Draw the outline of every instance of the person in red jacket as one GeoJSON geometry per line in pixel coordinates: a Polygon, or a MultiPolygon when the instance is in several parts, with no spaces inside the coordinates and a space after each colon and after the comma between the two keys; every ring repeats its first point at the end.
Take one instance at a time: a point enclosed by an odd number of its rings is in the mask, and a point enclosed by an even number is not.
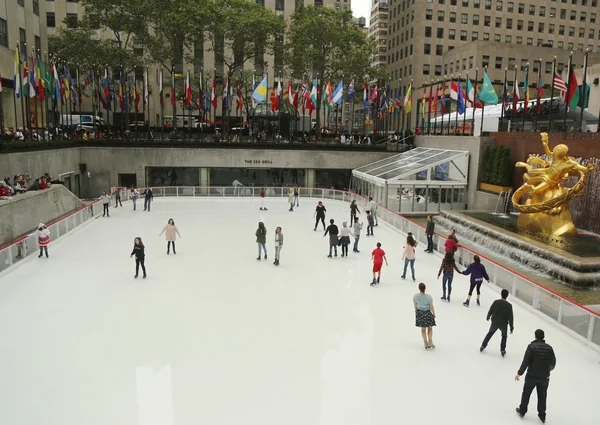
{"type": "Polygon", "coordinates": [[[267,209],[265,205],[265,201],[266,195],[265,188],[263,187],[260,192],[261,204],[260,210],[264,210],[266,211],[267,209]]]}
{"type": "Polygon", "coordinates": [[[455,235],[455,230],[451,228],[450,234],[447,239],[445,243],[445,252],[455,253],[459,247],[461,247],[462,246],[458,244],[458,240],[455,235]]]}

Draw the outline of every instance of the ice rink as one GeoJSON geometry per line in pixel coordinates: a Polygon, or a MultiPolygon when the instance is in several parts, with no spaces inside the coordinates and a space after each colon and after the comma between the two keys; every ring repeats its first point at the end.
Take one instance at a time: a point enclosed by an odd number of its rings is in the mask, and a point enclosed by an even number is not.
{"type": "MultiPolygon", "coordinates": [[[[49,260],[32,256],[0,278],[0,425],[400,425],[404,424],[491,425],[538,423],[534,393],[524,423],[516,415],[523,383],[513,380],[535,328],[542,328],[558,359],[549,387],[547,424],[580,425],[599,423],[600,356],[546,318],[512,299],[515,311],[515,333],[509,336],[506,358],[499,356],[499,331],[483,354],[478,351],[489,325],[484,318],[491,303],[499,296],[497,290],[484,283],[481,306],[462,307],[468,288],[468,277],[455,276],[452,303],[440,302],[441,284],[436,278],[442,257],[426,254],[419,245],[416,262],[417,282],[401,279],[404,236],[384,223],[375,228],[375,237],[361,237],[359,254],[350,253],[350,258],[327,258],[328,242],[321,229],[313,231],[316,199],[302,199],[294,212],[289,212],[285,198],[268,199],[268,211],[259,211],[259,200],[155,198],[151,212],[132,211],[131,202],[111,211],[111,218],[98,218],[51,244],[49,260]],[[435,350],[426,351],[414,322],[412,297],[421,281],[426,283],[436,306],[435,350]],[[387,253],[389,268],[384,266],[381,285],[371,288],[371,250],[379,240],[387,253]],[[129,258],[136,235],[144,238],[148,279],[134,279],[134,260],[129,258]],[[169,218],[173,218],[183,237],[177,242],[177,255],[167,255],[165,238],[158,235],[169,218]],[[269,261],[256,261],[255,231],[260,220],[267,226],[269,261]],[[273,236],[276,225],[283,227],[284,241],[279,268],[273,265],[273,236]]],[[[349,218],[348,204],[326,199],[327,219],[334,218],[338,225],[349,218]]]]}

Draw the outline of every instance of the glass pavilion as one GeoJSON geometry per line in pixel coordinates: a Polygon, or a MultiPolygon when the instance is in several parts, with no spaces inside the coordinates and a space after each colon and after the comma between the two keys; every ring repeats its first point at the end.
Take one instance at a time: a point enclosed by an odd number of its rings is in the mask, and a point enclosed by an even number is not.
{"type": "Polygon", "coordinates": [[[352,171],[351,189],[364,196],[370,196],[381,205],[392,210],[405,213],[416,212],[437,212],[441,210],[465,209],[468,178],[469,152],[464,151],[437,149],[420,147],[364,166],[352,171]]]}

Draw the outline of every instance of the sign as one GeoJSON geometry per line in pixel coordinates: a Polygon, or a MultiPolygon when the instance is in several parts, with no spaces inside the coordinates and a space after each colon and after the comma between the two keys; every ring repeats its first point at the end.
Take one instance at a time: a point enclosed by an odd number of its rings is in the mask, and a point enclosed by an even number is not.
{"type": "Polygon", "coordinates": [[[245,162],[245,164],[250,165],[254,164],[259,165],[257,164],[264,165],[273,165],[273,161],[264,159],[262,160],[257,159],[251,160],[246,159],[245,162]]]}

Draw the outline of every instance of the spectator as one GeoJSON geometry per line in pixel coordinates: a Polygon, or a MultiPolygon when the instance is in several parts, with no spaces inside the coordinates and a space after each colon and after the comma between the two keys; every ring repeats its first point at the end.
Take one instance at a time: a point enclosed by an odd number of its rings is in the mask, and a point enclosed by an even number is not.
{"type": "Polygon", "coordinates": [[[46,179],[45,177],[41,177],[40,179],[40,183],[39,184],[40,190],[43,190],[49,188],[51,185],[51,183],[46,181],[46,179]]]}
{"type": "Polygon", "coordinates": [[[50,184],[53,180],[49,174],[50,173],[45,173],[44,176],[45,179],[48,184],[50,184]]]}
{"type": "Polygon", "coordinates": [[[8,198],[9,194],[8,187],[4,181],[0,181],[0,199],[4,199],[8,198]]]}
{"type": "Polygon", "coordinates": [[[17,141],[24,141],[25,139],[24,133],[22,128],[18,128],[16,132],[14,134],[14,140],[17,141]]]}
{"type": "Polygon", "coordinates": [[[22,193],[27,192],[28,188],[23,175],[19,175],[16,179],[14,186],[16,193],[22,193]]]}
{"type": "Polygon", "coordinates": [[[41,179],[36,179],[32,185],[31,186],[29,190],[34,191],[40,190],[40,183],[41,179]]]}

